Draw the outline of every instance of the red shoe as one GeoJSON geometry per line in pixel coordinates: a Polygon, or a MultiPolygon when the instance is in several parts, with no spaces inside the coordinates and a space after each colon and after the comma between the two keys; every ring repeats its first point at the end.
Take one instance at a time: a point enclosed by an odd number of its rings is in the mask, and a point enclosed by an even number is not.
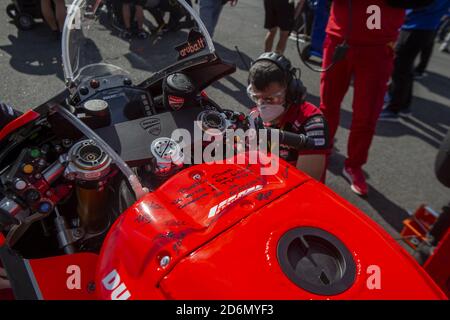
{"type": "Polygon", "coordinates": [[[351,186],[351,190],[355,193],[361,196],[366,196],[368,192],[368,188],[364,174],[361,168],[352,168],[345,166],[344,167],[343,172],[343,176],[350,182],[351,186]]]}

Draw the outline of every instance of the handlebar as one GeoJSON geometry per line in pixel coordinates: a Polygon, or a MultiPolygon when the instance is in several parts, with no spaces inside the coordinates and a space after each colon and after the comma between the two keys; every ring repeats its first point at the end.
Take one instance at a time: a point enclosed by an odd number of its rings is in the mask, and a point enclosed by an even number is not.
{"type": "Polygon", "coordinates": [[[282,130],[276,129],[266,129],[270,132],[271,136],[274,131],[278,131],[279,139],[279,143],[282,145],[286,145],[297,150],[301,150],[312,149],[316,146],[313,140],[304,134],[298,134],[282,130]]]}

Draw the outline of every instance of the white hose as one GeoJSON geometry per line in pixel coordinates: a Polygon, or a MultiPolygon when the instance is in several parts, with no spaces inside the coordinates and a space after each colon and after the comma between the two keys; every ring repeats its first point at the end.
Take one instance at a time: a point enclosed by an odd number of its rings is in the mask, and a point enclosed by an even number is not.
{"type": "Polygon", "coordinates": [[[71,113],[63,107],[57,104],[54,108],[60,115],[72,124],[79,130],[87,137],[92,140],[110,156],[112,160],[128,180],[134,192],[137,199],[139,199],[147,193],[149,192],[147,188],[143,188],[143,187],[138,178],[130,168],[114,150],[101,138],[90,128],[81,121],[79,120],[71,113]]]}

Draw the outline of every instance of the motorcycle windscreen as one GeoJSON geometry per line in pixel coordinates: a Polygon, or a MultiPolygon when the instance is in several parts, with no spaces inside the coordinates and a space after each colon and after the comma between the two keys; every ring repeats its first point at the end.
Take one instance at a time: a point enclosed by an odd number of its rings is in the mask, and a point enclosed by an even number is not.
{"type": "Polygon", "coordinates": [[[139,83],[157,73],[181,63],[195,64],[199,57],[207,56],[215,52],[213,43],[195,9],[191,7],[183,0],[173,0],[147,1],[143,8],[144,20],[142,26],[138,22],[140,8],[133,5],[124,7],[123,2],[119,0],[104,1],[100,0],[74,0],[68,6],[68,12],[63,32],[62,43],[62,55],[65,79],[68,86],[76,85],[80,80],[95,76],[97,77],[120,73],[125,74],[135,83],[139,83]],[[129,23],[123,19],[123,10],[129,10],[131,16],[129,23]]]}

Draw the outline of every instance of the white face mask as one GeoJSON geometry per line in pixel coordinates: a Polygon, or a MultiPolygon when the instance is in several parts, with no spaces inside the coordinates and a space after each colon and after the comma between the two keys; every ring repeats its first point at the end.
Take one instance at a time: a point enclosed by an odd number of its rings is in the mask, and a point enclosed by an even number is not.
{"type": "Polygon", "coordinates": [[[281,104],[275,104],[271,105],[263,104],[257,106],[260,116],[264,123],[265,122],[271,122],[276,119],[285,112],[285,107],[281,104]]]}

